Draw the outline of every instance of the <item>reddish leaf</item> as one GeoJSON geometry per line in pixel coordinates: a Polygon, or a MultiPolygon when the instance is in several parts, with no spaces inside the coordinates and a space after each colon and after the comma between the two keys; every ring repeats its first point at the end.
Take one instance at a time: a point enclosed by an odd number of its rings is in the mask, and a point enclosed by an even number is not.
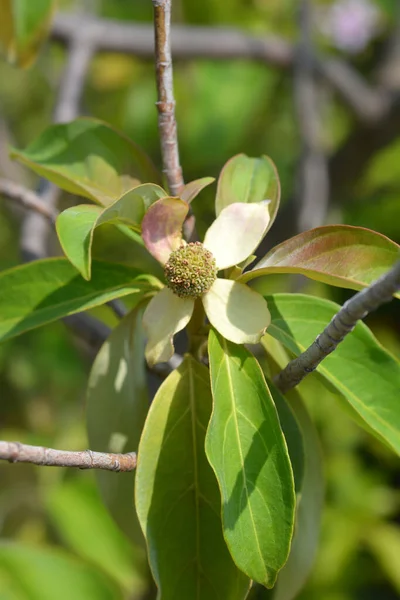
{"type": "Polygon", "coordinates": [[[367,286],[392,267],[400,257],[400,246],[382,234],[363,228],[344,225],[331,225],[317,228],[298,235],[275,247],[249,271],[241,276],[238,280],[242,282],[246,282],[258,277],[270,274],[283,273],[300,273],[312,279],[336,286],[358,290],[367,286]]]}

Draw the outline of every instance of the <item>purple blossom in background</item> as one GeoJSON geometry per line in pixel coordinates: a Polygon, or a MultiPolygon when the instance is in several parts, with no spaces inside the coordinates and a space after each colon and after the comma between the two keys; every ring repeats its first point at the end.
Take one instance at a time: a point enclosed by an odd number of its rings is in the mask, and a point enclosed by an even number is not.
{"type": "Polygon", "coordinates": [[[334,46],[341,50],[355,54],[361,52],[376,35],[379,30],[380,15],[376,6],[369,0],[338,0],[332,4],[329,8],[323,9],[319,15],[318,25],[322,33],[326,36],[330,38],[334,46]]]}

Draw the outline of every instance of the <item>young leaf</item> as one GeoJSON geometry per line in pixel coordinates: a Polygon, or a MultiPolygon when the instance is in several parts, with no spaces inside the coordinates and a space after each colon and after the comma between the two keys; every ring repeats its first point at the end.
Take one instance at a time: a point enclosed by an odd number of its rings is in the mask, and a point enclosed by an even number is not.
{"type": "Polygon", "coordinates": [[[204,453],[204,439],[212,404],[208,370],[187,355],[180,367],[169,375],[160,388],[151,406],[140,442],[136,480],[136,505],[139,518],[148,545],[151,568],[158,587],[160,600],[175,600],[179,597],[201,600],[238,600],[246,598],[250,581],[234,564],[223,539],[220,513],[221,504],[217,483],[204,453]]]}
{"type": "Polygon", "coordinates": [[[107,206],[127,191],[135,187],[141,182],[159,182],[160,176],[146,154],[133,142],[122,134],[103,122],[92,118],[81,118],[69,123],[49,126],[25,151],[12,150],[11,156],[27,166],[41,176],[48,179],[66,191],[91,199],[99,204],[107,206]]]}
{"type": "Polygon", "coordinates": [[[251,578],[267,587],[273,587],[278,572],[287,560],[293,531],[295,500],[293,476],[287,449],[274,404],[260,367],[255,358],[244,348],[227,341],[212,330],[209,339],[209,356],[214,407],[206,438],[206,453],[218,479],[223,503],[222,513],[225,539],[236,564],[251,578]]]}
{"type": "MultiPolygon", "coordinates": [[[[400,414],[398,400],[400,385],[400,364],[387,352],[383,349],[370,331],[363,323],[359,322],[355,328],[316,369],[339,391],[367,425],[367,429],[377,432],[379,438],[383,438],[391,448],[400,454],[400,414]]],[[[296,356],[306,349],[340,309],[335,303],[325,300],[300,294],[276,294],[267,298],[272,320],[268,333],[277,339],[296,356]]]]}
{"type": "Polygon", "coordinates": [[[222,209],[230,204],[240,202],[238,203],[258,202],[267,200],[271,201],[269,205],[270,219],[268,229],[272,226],[278,210],[280,201],[280,183],[276,167],[269,157],[263,156],[256,158],[251,158],[243,154],[239,154],[230,159],[223,168],[219,176],[215,204],[216,215],[218,216],[222,209]]]}
{"type": "Polygon", "coordinates": [[[41,44],[47,36],[48,31],[54,6],[53,0],[1,0],[0,5],[0,46],[8,61],[21,67],[27,67],[34,61],[41,44]]]}
{"type": "Polygon", "coordinates": [[[4,599],[55,600],[72,600],[123,600],[124,596],[114,583],[102,572],[89,564],[78,562],[75,557],[63,551],[58,547],[53,547],[38,545],[28,545],[20,543],[12,543],[3,541],[0,545],[0,579],[2,583],[2,594],[4,590],[3,582],[5,578],[6,594],[4,599]],[[12,587],[11,594],[7,595],[8,582],[12,587]]]}
{"type": "MultiPolygon", "coordinates": [[[[100,350],[93,364],[89,379],[87,394],[87,426],[90,449],[106,452],[126,452],[137,451],[141,434],[149,407],[144,360],[144,334],[142,326],[142,316],[143,310],[139,307],[130,312],[113,331],[100,350]]],[[[121,529],[135,542],[143,540],[133,503],[134,473],[120,473],[117,478],[113,472],[96,471],[96,476],[104,502],[121,529]]]]}
{"type": "Polygon", "coordinates": [[[132,294],[140,296],[151,290],[150,280],[139,271],[122,265],[97,261],[94,264],[93,276],[90,282],[84,281],[67,259],[57,258],[36,261],[0,273],[0,341],[71,314],[89,309],[116,298],[132,294]]]}
{"type": "Polygon", "coordinates": [[[185,185],[180,195],[181,199],[189,203],[207,186],[214,182],[216,178],[210,177],[205,177],[192,181],[185,185]]]}
{"type": "Polygon", "coordinates": [[[295,389],[287,394],[287,398],[294,413],[301,432],[305,451],[304,476],[302,481],[301,492],[297,500],[295,531],[288,560],[279,574],[273,593],[273,600],[294,600],[304,585],[310,574],[314,561],[318,544],[324,493],[324,483],[321,451],[317,433],[300,395],[295,389]]]}
{"type": "Polygon", "coordinates": [[[336,286],[358,290],[368,285],[392,267],[400,256],[400,246],[382,234],[363,228],[344,225],[331,225],[317,228],[300,234],[275,247],[249,271],[241,276],[238,280],[244,283],[256,278],[270,274],[283,273],[299,273],[312,279],[336,286]]]}
{"type": "Polygon", "coordinates": [[[127,192],[109,206],[102,210],[99,206],[89,205],[79,205],[68,208],[58,216],[56,224],[57,232],[63,251],[72,264],[77,268],[85,279],[89,280],[91,276],[91,253],[95,229],[101,225],[108,224],[124,225],[139,231],[143,217],[148,207],[154,202],[160,198],[167,196],[166,192],[160,187],[154,184],[143,184],[127,192]]]}

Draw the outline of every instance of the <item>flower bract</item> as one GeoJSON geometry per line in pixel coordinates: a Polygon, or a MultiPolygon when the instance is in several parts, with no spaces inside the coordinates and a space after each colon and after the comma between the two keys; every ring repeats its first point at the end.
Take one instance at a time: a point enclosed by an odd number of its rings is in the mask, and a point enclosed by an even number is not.
{"type": "Polygon", "coordinates": [[[265,298],[244,284],[230,279],[217,278],[217,272],[240,264],[250,256],[264,237],[270,219],[267,203],[234,203],[223,209],[206,233],[203,243],[198,242],[186,244],[182,236],[182,227],[188,212],[188,204],[179,198],[162,198],[150,206],[142,222],[142,236],[147,249],[164,267],[167,286],[154,296],[145,311],[143,321],[148,338],[146,349],[146,358],[149,366],[168,360],[174,353],[173,336],[187,325],[191,318],[196,299],[201,299],[208,321],[227,339],[238,344],[259,342],[271,319],[265,298]]]}

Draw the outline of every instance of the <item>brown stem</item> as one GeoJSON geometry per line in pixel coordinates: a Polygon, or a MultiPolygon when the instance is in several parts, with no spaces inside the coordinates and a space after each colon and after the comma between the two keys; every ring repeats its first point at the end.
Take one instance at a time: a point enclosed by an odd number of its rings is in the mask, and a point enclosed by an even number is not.
{"type": "Polygon", "coordinates": [[[156,80],[157,84],[158,100],[156,104],[159,113],[158,122],[160,137],[163,168],[171,195],[177,196],[183,188],[184,184],[179,158],[177,134],[177,127],[175,117],[175,101],[173,91],[173,75],[171,51],[170,36],[171,4],[171,0],[153,0],[154,10],[155,42],[156,80]]]}
{"type": "Polygon", "coordinates": [[[0,195],[17,202],[22,206],[39,214],[53,224],[57,215],[57,211],[53,207],[46,204],[39,195],[29,189],[10,180],[0,178],[0,195]]]}
{"type": "Polygon", "coordinates": [[[90,450],[80,451],[66,451],[43,447],[27,445],[15,442],[0,441],[0,459],[12,462],[20,462],[29,463],[41,466],[74,467],[82,469],[100,469],[118,472],[126,472],[133,471],[136,467],[136,455],[134,452],[123,454],[119,454],[95,452],[90,450]]]}

